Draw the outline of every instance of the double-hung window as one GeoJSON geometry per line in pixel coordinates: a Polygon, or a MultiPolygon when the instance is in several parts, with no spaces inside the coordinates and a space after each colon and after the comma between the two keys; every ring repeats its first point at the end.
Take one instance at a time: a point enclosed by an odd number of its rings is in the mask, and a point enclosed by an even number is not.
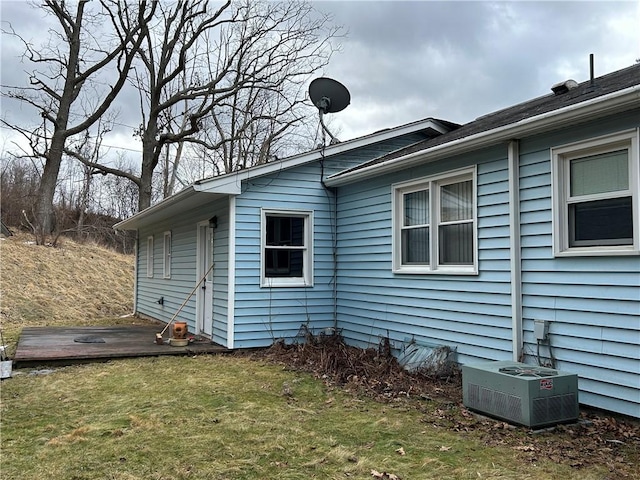
{"type": "Polygon", "coordinates": [[[449,273],[472,274],[477,273],[476,192],[476,169],[472,167],[414,181],[393,185],[393,210],[394,214],[393,243],[393,271],[397,273],[449,273]]]}
{"type": "Polygon", "coordinates": [[[554,244],[554,255],[597,255],[638,253],[640,229],[638,163],[638,130],[608,136],[552,149],[554,244]]]}
{"type": "Polygon", "coordinates": [[[312,286],[313,281],[312,222],[312,212],[269,210],[262,210],[261,244],[261,285],[265,287],[312,286]]]}

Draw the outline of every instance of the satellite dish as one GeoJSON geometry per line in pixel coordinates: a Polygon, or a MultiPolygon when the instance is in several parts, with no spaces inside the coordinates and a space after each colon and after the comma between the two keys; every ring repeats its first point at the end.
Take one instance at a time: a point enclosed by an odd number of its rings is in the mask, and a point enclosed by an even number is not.
{"type": "Polygon", "coordinates": [[[339,82],[330,78],[324,77],[320,77],[312,81],[309,87],[309,95],[313,103],[318,109],[319,113],[320,123],[323,129],[331,138],[331,144],[339,143],[338,139],[332,135],[324,124],[323,119],[323,115],[327,113],[335,113],[344,110],[350,103],[350,94],[347,88],[339,82]]]}
{"type": "Polygon", "coordinates": [[[347,88],[339,82],[330,78],[324,77],[320,77],[312,81],[309,87],[309,94],[312,101],[317,108],[323,113],[335,113],[343,110],[350,104],[350,94],[347,88]]]}

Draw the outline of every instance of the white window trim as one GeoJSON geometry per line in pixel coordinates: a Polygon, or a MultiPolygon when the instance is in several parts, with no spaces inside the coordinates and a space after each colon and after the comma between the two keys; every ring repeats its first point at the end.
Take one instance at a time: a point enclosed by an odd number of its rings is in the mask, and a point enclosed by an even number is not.
{"type": "Polygon", "coordinates": [[[165,231],[163,237],[163,278],[167,279],[171,278],[171,267],[172,245],[172,240],[171,231],[165,231]]]}
{"type": "Polygon", "coordinates": [[[154,274],[154,236],[147,236],[147,263],[146,267],[147,274],[146,272],[148,278],[153,278],[154,274]]]}
{"type": "Polygon", "coordinates": [[[260,287],[313,287],[313,262],[314,258],[313,251],[313,212],[305,210],[290,210],[268,209],[261,209],[261,216],[260,243],[261,247],[260,254],[260,287]],[[293,216],[304,217],[304,226],[305,230],[304,234],[305,244],[303,262],[303,277],[265,277],[265,270],[266,229],[266,221],[267,215],[287,217],[293,216]]]}
{"type": "MultiPolygon", "coordinates": [[[[640,191],[639,129],[634,129],[552,148],[551,153],[553,231],[553,252],[555,257],[574,256],[636,255],[640,252],[640,191]],[[624,245],[573,247],[569,247],[569,231],[567,194],[569,190],[569,181],[568,164],[571,159],[588,156],[626,148],[629,149],[629,188],[625,195],[632,195],[632,218],[636,220],[633,226],[633,245],[624,245]]],[[[600,195],[604,198],[610,198],[610,195],[600,195]]]]}
{"type": "Polygon", "coordinates": [[[429,274],[478,275],[477,196],[477,167],[474,166],[446,172],[439,174],[392,185],[392,272],[398,274],[429,274]],[[465,178],[470,178],[472,182],[473,207],[472,211],[473,235],[473,263],[469,265],[438,265],[439,256],[438,247],[438,227],[440,223],[439,201],[430,201],[430,265],[402,265],[401,241],[403,194],[428,188],[430,191],[440,185],[454,183],[465,178]]]}

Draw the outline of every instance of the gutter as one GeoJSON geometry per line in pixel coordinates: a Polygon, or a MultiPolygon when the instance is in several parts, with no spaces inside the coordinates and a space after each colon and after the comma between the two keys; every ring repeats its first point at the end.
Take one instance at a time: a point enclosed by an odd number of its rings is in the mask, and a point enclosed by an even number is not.
{"type": "Polygon", "coordinates": [[[438,160],[445,156],[451,156],[490,146],[503,141],[508,141],[524,134],[531,135],[560,126],[559,124],[582,119],[593,119],[621,109],[640,105],[640,84],[583,102],[522,120],[518,122],[475,134],[424,150],[416,152],[400,157],[342,174],[338,173],[327,178],[325,182],[328,186],[336,187],[367,179],[397,170],[401,168],[408,168],[414,165],[438,160]]]}
{"type": "Polygon", "coordinates": [[[231,350],[235,349],[235,303],[236,281],[236,197],[230,195],[229,202],[229,219],[228,242],[229,247],[227,257],[228,264],[227,279],[227,340],[227,348],[231,350]]]}
{"type": "Polygon", "coordinates": [[[365,136],[326,146],[307,152],[302,153],[276,161],[253,167],[224,175],[198,181],[194,183],[204,191],[213,191],[218,192],[218,188],[227,188],[239,185],[242,181],[267,175],[303,164],[320,160],[400,136],[425,130],[431,129],[441,134],[447,133],[451,130],[436,119],[428,118],[405,125],[379,131],[365,136]]]}

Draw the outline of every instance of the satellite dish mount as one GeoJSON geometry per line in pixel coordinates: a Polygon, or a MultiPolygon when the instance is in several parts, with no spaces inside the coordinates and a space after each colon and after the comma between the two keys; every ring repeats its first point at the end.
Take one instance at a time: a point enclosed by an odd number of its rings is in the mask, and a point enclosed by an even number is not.
{"type": "Polygon", "coordinates": [[[323,118],[324,114],[329,113],[335,113],[343,110],[350,104],[350,94],[347,88],[339,82],[330,78],[324,77],[320,77],[312,81],[309,87],[309,95],[314,105],[318,108],[319,114],[320,124],[324,132],[328,134],[331,139],[330,144],[335,144],[340,142],[334,135],[333,136],[324,123],[323,118]]]}

